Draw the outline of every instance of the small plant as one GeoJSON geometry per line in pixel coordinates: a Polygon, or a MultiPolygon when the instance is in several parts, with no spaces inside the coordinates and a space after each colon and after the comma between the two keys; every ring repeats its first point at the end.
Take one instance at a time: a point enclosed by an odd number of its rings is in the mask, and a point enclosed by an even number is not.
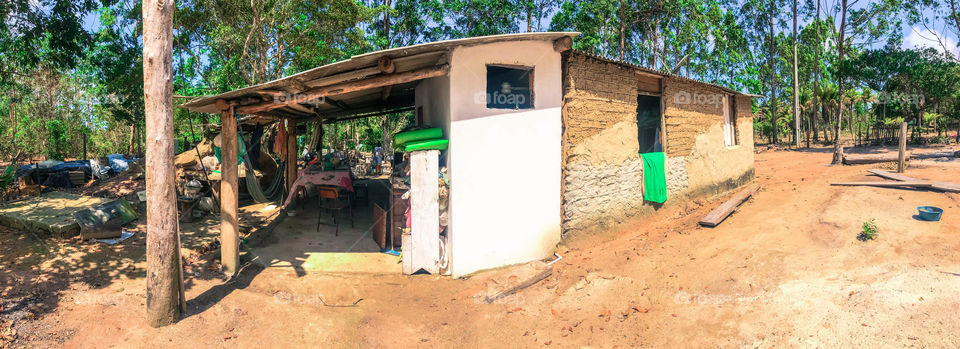
{"type": "Polygon", "coordinates": [[[871,220],[863,222],[862,227],[862,231],[858,234],[857,239],[861,241],[873,240],[877,238],[878,233],[878,229],[873,218],[871,220]]]}

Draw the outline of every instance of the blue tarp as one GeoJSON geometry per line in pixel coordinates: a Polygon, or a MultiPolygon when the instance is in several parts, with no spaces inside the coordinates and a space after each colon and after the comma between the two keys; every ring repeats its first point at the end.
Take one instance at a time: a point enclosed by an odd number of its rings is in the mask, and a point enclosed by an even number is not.
{"type": "Polygon", "coordinates": [[[115,173],[119,173],[125,171],[129,168],[129,163],[137,161],[137,158],[130,159],[126,159],[123,155],[119,154],[111,154],[107,156],[109,165],[114,171],[115,173]]]}
{"type": "Polygon", "coordinates": [[[30,176],[34,182],[41,182],[44,186],[64,188],[69,188],[83,183],[70,183],[68,171],[82,171],[87,175],[92,175],[92,170],[89,161],[79,160],[64,162],[48,167],[41,167],[36,164],[22,166],[17,170],[16,177],[30,176]]]}

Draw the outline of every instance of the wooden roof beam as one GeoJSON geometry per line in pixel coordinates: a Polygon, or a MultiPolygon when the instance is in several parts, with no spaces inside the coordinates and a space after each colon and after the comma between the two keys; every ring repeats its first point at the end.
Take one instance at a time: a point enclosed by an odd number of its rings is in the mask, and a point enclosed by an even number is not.
{"type": "Polygon", "coordinates": [[[324,97],[335,96],[358,91],[411,82],[446,75],[450,68],[448,64],[416,70],[408,72],[398,73],[374,77],[367,79],[354,81],[311,89],[300,94],[299,98],[280,102],[274,101],[247,106],[237,108],[237,112],[248,114],[260,112],[264,112],[283,107],[298,102],[295,100],[310,100],[324,97]]]}

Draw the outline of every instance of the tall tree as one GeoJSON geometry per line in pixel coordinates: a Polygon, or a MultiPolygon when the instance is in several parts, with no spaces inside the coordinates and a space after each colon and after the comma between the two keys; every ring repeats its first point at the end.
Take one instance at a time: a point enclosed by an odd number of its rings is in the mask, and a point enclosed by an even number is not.
{"type": "Polygon", "coordinates": [[[172,21],[174,9],[173,2],[164,0],[148,0],[143,8],[143,39],[145,110],[147,117],[147,161],[146,165],[147,211],[147,305],[148,323],[154,327],[166,326],[176,321],[182,304],[182,278],[180,262],[174,165],[172,84],[172,50],[173,44],[172,21]]]}
{"type": "Polygon", "coordinates": [[[793,54],[793,107],[794,133],[794,144],[798,149],[800,146],[800,112],[799,83],[798,60],[798,48],[797,17],[797,6],[798,0],[793,0],[793,34],[792,38],[793,54]]]}

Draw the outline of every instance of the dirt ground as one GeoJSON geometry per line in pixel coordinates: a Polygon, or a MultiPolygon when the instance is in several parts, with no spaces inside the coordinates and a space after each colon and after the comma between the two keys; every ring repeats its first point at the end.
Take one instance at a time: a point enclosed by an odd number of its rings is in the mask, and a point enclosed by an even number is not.
{"type": "MultiPolygon", "coordinates": [[[[145,324],[144,234],[116,246],[39,241],[14,231],[0,230],[0,338],[0,342],[15,347],[413,347],[820,347],[959,347],[960,339],[960,194],[870,187],[832,187],[829,182],[881,180],[866,173],[874,166],[828,166],[832,154],[825,148],[806,151],[765,151],[756,156],[756,176],[763,189],[717,228],[701,228],[695,222],[730,195],[691,202],[669,202],[655,216],[601,236],[579,237],[562,243],[557,252],[563,256],[550,277],[522,291],[491,304],[482,303],[489,281],[509,276],[510,269],[480,273],[470,278],[454,280],[445,277],[359,274],[309,274],[299,277],[288,269],[249,265],[229,284],[207,265],[188,265],[187,277],[188,314],[176,325],[154,330],[145,324]],[[940,222],[924,222],[913,217],[919,205],[935,205],[946,210],[940,222]],[[862,222],[874,219],[880,234],[874,241],[857,241],[862,222]]],[[[960,182],[958,166],[923,162],[905,174],[925,179],[960,182]]]]}

